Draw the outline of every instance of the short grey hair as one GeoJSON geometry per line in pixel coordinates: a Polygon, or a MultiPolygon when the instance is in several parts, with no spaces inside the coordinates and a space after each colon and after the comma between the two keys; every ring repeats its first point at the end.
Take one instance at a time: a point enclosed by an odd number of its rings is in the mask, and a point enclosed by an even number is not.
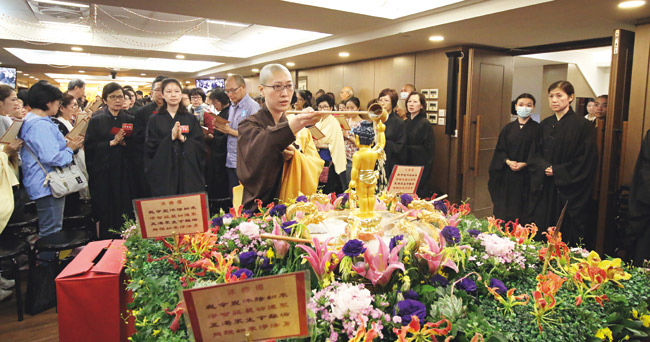
{"type": "Polygon", "coordinates": [[[268,64],[261,69],[260,73],[260,77],[259,77],[261,85],[265,85],[272,79],[273,73],[278,72],[283,72],[291,76],[291,74],[289,70],[283,65],[279,64],[268,64]]]}
{"type": "Polygon", "coordinates": [[[234,80],[238,86],[242,86],[246,87],[245,79],[240,75],[238,74],[234,74],[232,75],[227,77],[226,82],[227,82],[230,80],[234,80]]]}
{"type": "Polygon", "coordinates": [[[71,80],[68,85],[68,90],[72,90],[76,88],[76,87],[81,88],[82,88],[85,86],[85,82],[83,80],[79,79],[73,79],[75,80],[71,80]]]}

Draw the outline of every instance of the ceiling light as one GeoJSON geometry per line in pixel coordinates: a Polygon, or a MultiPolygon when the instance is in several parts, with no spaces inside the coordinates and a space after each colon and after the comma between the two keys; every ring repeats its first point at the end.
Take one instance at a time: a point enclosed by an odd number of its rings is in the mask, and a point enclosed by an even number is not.
{"type": "Polygon", "coordinates": [[[360,14],[366,16],[371,16],[389,19],[394,19],[439,8],[463,1],[461,0],[441,0],[433,1],[411,0],[385,0],[381,1],[371,0],[357,0],[353,1],[345,0],[331,0],[327,1],[317,0],[284,0],[284,1],[298,4],[323,8],[350,13],[360,14]]]}
{"type": "Polygon", "coordinates": [[[26,73],[25,75],[24,73],[24,76],[28,76],[30,75],[26,73]]]}
{"type": "Polygon", "coordinates": [[[233,73],[227,73],[228,78],[229,77],[233,75],[233,73]]]}
{"type": "Polygon", "coordinates": [[[71,47],[72,52],[73,51],[78,51],[76,52],[83,51],[83,48],[79,47],[71,47]]]}
{"type": "Polygon", "coordinates": [[[191,82],[189,81],[185,81],[186,84],[189,84],[191,82]]]}
{"type": "Polygon", "coordinates": [[[435,42],[439,42],[444,40],[444,37],[442,36],[436,35],[438,36],[431,36],[430,35],[429,40],[435,42]]]}
{"type": "Polygon", "coordinates": [[[260,69],[254,68],[250,70],[253,71],[251,72],[257,73],[261,70],[258,70],[260,69]]]}
{"type": "Polygon", "coordinates": [[[347,52],[341,52],[337,55],[339,55],[339,57],[348,57],[351,55],[347,52]]]}
{"type": "Polygon", "coordinates": [[[179,59],[183,59],[186,57],[184,55],[180,54],[176,55],[176,58],[179,59]]]}
{"type": "Polygon", "coordinates": [[[83,70],[79,70],[79,73],[85,73],[85,71],[83,70]]]}
{"type": "Polygon", "coordinates": [[[207,23],[212,24],[222,25],[227,26],[246,27],[250,26],[250,24],[246,24],[240,23],[230,22],[215,20],[207,20],[207,23]]]}
{"type": "Polygon", "coordinates": [[[634,8],[642,6],[647,2],[645,1],[640,0],[636,0],[634,1],[624,1],[619,3],[618,6],[619,8],[623,8],[627,9],[630,8],[634,8]]]}
{"type": "Polygon", "coordinates": [[[33,0],[36,2],[41,3],[45,3],[57,5],[67,6],[81,8],[89,8],[89,5],[63,1],[51,0],[33,0]]]}
{"type": "Polygon", "coordinates": [[[295,65],[295,63],[291,62],[287,62],[286,65],[290,67],[296,66],[295,65]]]}
{"type": "Polygon", "coordinates": [[[146,76],[146,73],[141,73],[140,76],[146,76]]]}
{"type": "Polygon", "coordinates": [[[23,72],[19,70],[17,70],[18,75],[19,74],[22,74],[23,72]]]}
{"type": "Polygon", "coordinates": [[[105,68],[107,64],[116,69],[129,69],[142,70],[142,65],[147,65],[150,70],[154,71],[166,71],[173,70],[176,72],[193,73],[218,66],[224,64],[212,61],[183,60],[164,58],[154,58],[127,56],[123,56],[118,58],[114,55],[43,50],[37,50],[17,48],[6,48],[4,49],[27,64],[71,65],[84,68],[105,68]]]}
{"type": "Polygon", "coordinates": [[[29,78],[34,79],[34,76],[29,76],[29,78]]]}
{"type": "Polygon", "coordinates": [[[216,77],[213,76],[209,77],[211,80],[214,80],[215,78],[216,77]]]}

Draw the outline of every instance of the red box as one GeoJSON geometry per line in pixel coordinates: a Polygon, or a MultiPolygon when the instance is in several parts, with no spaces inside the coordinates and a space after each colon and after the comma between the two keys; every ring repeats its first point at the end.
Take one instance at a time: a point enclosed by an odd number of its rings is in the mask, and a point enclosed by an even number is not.
{"type": "Polygon", "coordinates": [[[125,288],[125,281],[126,277],[123,271],[126,249],[123,245],[124,240],[104,240],[89,243],[56,278],[59,336],[60,341],[127,341],[129,336],[134,333],[134,325],[132,319],[127,325],[121,317],[126,317],[126,305],[131,300],[125,288]],[[95,265],[94,261],[105,248],[106,252],[95,265]]]}

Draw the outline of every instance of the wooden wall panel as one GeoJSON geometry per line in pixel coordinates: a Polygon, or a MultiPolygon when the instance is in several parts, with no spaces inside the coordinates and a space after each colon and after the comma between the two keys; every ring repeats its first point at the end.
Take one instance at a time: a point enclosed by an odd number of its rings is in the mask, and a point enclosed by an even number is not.
{"type": "Polygon", "coordinates": [[[353,88],[355,96],[360,99],[361,107],[365,109],[367,104],[370,99],[374,98],[377,94],[374,93],[375,73],[375,63],[374,59],[369,61],[365,61],[343,65],[343,79],[342,86],[335,92],[337,101],[340,101],[339,93],[341,88],[344,86],[349,86],[353,88]]]}
{"type": "Polygon", "coordinates": [[[545,65],[543,69],[543,78],[542,93],[538,102],[541,106],[540,117],[540,121],[552,115],[553,113],[550,108],[547,91],[549,86],[553,83],[560,80],[566,80],[568,72],[568,64],[561,64],[559,65],[545,65]]]}
{"type": "Polygon", "coordinates": [[[406,83],[414,83],[415,75],[415,54],[405,55],[385,58],[376,60],[375,63],[375,81],[373,94],[378,95],[380,91],[386,88],[392,88],[399,92],[402,86],[406,83]]]}

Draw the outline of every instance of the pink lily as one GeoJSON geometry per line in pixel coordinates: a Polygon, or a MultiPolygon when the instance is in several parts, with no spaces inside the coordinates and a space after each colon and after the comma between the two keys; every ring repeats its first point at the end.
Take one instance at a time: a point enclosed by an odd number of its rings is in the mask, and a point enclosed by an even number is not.
{"type": "MultiPolygon", "coordinates": [[[[285,241],[281,240],[275,240],[274,238],[273,242],[275,249],[275,254],[277,258],[282,259],[287,253],[289,249],[289,243],[285,241]]],[[[274,220],[274,229],[272,232],[272,234],[280,236],[285,236],[284,231],[280,226],[277,221],[278,220],[274,220]]]]}
{"type": "Polygon", "coordinates": [[[336,264],[331,263],[331,257],[334,252],[328,250],[328,244],[332,237],[328,238],[322,243],[314,236],[313,241],[314,248],[316,249],[300,244],[295,247],[300,248],[307,252],[308,256],[303,256],[304,259],[308,260],[318,279],[321,281],[324,274],[329,272],[333,270],[336,266],[336,264]]]}
{"type": "Polygon", "coordinates": [[[460,213],[457,213],[455,214],[449,218],[449,224],[450,226],[457,227],[457,226],[460,221],[459,216],[460,218],[460,213]]]}
{"type": "Polygon", "coordinates": [[[443,266],[448,267],[452,269],[456,272],[458,272],[458,268],[454,261],[448,258],[445,249],[445,242],[444,238],[440,237],[440,243],[436,242],[433,238],[427,235],[424,235],[424,238],[428,245],[428,251],[423,251],[423,246],[418,254],[421,258],[426,260],[428,264],[430,273],[435,274],[443,266]]]}
{"type": "Polygon", "coordinates": [[[398,269],[402,270],[402,272],[405,272],[404,264],[400,262],[399,252],[406,243],[407,241],[404,239],[401,244],[395,247],[390,252],[388,246],[379,235],[375,235],[375,236],[379,243],[379,249],[376,255],[371,254],[368,248],[364,254],[364,262],[356,265],[352,267],[354,271],[371,281],[373,285],[378,284],[382,286],[387,284],[390,280],[393,272],[398,269]]]}

